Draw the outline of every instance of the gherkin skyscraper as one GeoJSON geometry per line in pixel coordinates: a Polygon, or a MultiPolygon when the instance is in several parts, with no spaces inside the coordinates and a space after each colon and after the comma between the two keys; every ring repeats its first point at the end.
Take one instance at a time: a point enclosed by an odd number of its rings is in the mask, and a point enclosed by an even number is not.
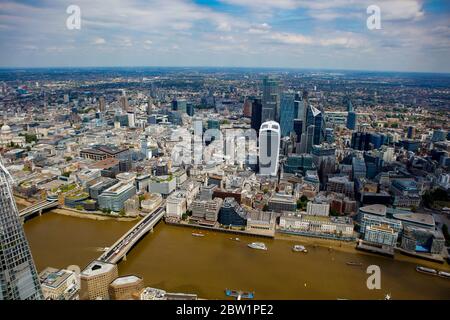
{"type": "Polygon", "coordinates": [[[13,195],[11,185],[12,179],[8,172],[0,161],[0,300],[38,300],[43,299],[41,288],[36,269],[20,218],[19,213],[13,195]]]}

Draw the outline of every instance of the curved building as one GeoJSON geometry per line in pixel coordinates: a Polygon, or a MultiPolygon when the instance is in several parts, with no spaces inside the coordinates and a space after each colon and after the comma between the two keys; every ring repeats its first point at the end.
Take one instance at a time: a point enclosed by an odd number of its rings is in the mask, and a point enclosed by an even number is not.
{"type": "Polygon", "coordinates": [[[246,226],[247,222],[247,217],[245,212],[239,204],[235,199],[231,197],[227,197],[223,202],[222,206],[220,210],[218,218],[218,222],[222,225],[227,226],[246,226]]]}
{"type": "Polygon", "coordinates": [[[261,175],[276,176],[278,171],[279,165],[280,136],[281,136],[279,123],[273,121],[269,121],[262,124],[259,133],[259,166],[261,175]]]}

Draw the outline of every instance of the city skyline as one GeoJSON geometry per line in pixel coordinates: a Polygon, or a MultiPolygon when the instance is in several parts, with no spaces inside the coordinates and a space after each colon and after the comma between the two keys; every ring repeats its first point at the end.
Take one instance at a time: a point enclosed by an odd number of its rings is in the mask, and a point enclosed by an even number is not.
{"type": "Polygon", "coordinates": [[[80,8],[81,28],[71,30],[65,25],[70,14],[65,11],[72,3],[65,1],[52,2],[44,1],[5,1],[0,6],[2,18],[0,39],[3,49],[0,55],[2,62],[1,67],[56,67],[165,66],[256,67],[423,72],[450,72],[450,67],[446,58],[450,52],[448,17],[450,10],[448,3],[439,0],[431,1],[412,0],[402,1],[363,1],[344,0],[331,2],[323,1],[310,2],[289,0],[281,1],[262,0],[256,1],[232,0],[210,1],[189,1],[175,0],[170,2],[156,1],[116,1],[112,3],[79,1],[75,4],[80,8]],[[381,13],[381,29],[369,30],[366,24],[368,16],[367,7],[373,4],[379,6],[381,13]]]}

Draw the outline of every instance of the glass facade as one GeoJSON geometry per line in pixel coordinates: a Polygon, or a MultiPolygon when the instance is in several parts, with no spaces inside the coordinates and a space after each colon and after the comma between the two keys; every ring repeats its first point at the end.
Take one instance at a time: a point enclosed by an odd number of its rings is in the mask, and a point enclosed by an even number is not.
{"type": "Polygon", "coordinates": [[[0,162],[0,262],[1,266],[0,271],[0,300],[41,300],[43,297],[37,273],[31,253],[24,231],[15,202],[10,185],[10,176],[0,162]]]}

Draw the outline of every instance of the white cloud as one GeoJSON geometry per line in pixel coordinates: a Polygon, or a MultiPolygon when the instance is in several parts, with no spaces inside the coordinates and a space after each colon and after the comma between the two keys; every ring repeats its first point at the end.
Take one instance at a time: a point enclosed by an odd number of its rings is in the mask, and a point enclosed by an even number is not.
{"type": "Polygon", "coordinates": [[[265,23],[261,23],[263,24],[259,24],[253,25],[249,28],[247,32],[251,34],[261,34],[268,33],[271,29],[272,28],[269,24],[265,23]]]}
{"type": "Polygon", "coordinates": [[[275,41],[276,42],[278,42],[286,44],[295,44],[297,45],[302,44],[300,45],[307,44],[312,44],[313,40],[309,37],[300,34],[286,33],[272,33],[268,38],[275,41]]]}
{"type": "Polygon", "coordinates": [[[104,38],[98,37],[99,38],[95,38],[92,43],[95,45],[101,45],[106,44],[106,40],[104,38]]]}

